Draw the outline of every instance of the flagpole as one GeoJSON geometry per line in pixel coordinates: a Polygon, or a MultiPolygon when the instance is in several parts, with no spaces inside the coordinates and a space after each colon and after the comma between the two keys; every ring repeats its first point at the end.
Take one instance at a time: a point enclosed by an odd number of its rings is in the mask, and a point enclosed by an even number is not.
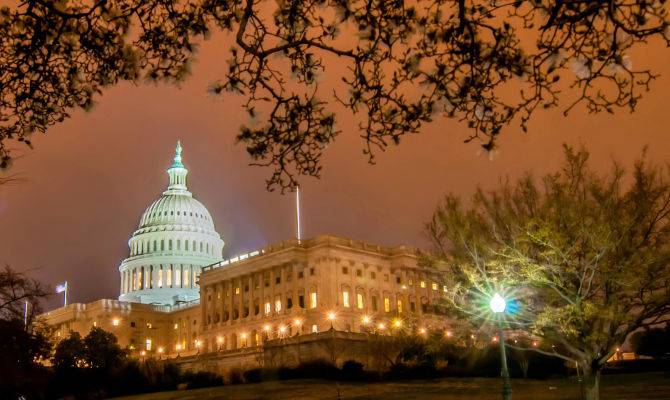
{"type": "Polygon", "coordinates": [[[27,326],[27,316],[28,310],[27,312],[28,306],[28,302],[26,299],[25,303],[24,314],[24,326],[27,326]]]}
{"type": "Polygon", "coordinates": [[[300,203],[299,190],[299,186],[296,186],[296,206],[297,226],[297,239],[299,244],[301,241],[301,237],[300,216],[300,203]]]}
{"type": "Polygon", "coordinates": [[[64,307],[67,306],[67,296],[68,284],[66,280],[65,282],[64,299],[64,307]]]}

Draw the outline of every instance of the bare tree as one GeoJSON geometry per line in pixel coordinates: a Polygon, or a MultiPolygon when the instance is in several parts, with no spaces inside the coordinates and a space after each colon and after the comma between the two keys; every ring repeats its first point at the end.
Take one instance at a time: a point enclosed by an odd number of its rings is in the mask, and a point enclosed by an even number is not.
{"type": "Polygon", "coordinates": [[[30,326],[36,316],[41,314],[40,301],[52,293],[50,289],[42,284],[38,281],[31,278],[22,273],[14,271],[7,265],[0,272],[0,318],[7,321],[16,320],[24,321],[24,316],[26,319],[26,326],[30,326]],[[26,302],[29,304],[26,315],[26,302]]]}
{"type": "Polygon", "coordinates": [[[588,151],[577,151],[565,146],[566,161],[561,169],[544,177],[539,184],[529,175],[515,183],[503,182],[500,188],[490,192],[478,191],[471,206],[465,207],[456,197],[448,196],[427,227],[436,249],[431,261],[446,268],[451,306],[472,321],[493,323],[496,319],[489,311],[489,301],[496,291],[508,299],[506,327],[524,330],[544,343],[531,349],[568,360],[583,370],[589,399],[598,400],[600,371],[630,333],[642,327],[663,323],[670,318],[670,183],[667,169],[648,165],[643,157],[634,165],[631,184],[627,185],[623,169],[615,164],[609,176],[602,177],[588,169],[588,151]]]}

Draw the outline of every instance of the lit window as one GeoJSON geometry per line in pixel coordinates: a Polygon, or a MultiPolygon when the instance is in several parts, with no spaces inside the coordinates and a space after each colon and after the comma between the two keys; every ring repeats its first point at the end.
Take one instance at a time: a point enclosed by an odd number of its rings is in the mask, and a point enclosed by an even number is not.
{"type": "Polygon", "coordinates": [[[143,288],[143,270],[140,270],[138,276],[138,290],[142,290],[143,288]]]}
{"type": "Polygon", "coordinates": [[[275,312],[277,312],[277,313],[281,311],[281,300],[276,300],[275,303],[275,312]]]}
{"type": "Polygon", "coordinates": [[[350,307],[349,298],[349,293],[348,291],[344,291],[343,294],[343,305],[346,307],[350,307]]]}
{"type": "Polygon", "coordinates": [[[93,324],[94,327],[97,327],[97,321],[94,321],[93,324]]]}
{"type": "Polygon", "coordinates": [[[265,314],[266,316],[270,315],[271,311],[271,304],[270,302],[266,302],[265,305],[265,314]]]}
{"type": "Polygon", "coordinates": [[[316,292],[312,292],[311,294],[310,292],[310,308],[316,308],[317,306],[317,296],[316,292]]]}
{"type": "Polygon", "coordinates": [[[181,287],[181,271],[178,267],[175,271],[175,286],[179,287],[180,285],[181,287]]]}
{"type": "Polygon", "coordinates": [[[398,300],[397,303],[397,309],[398,313],[402,313],[402,300],[398,300]]]}
{"type": "Polygon", "coordinates": [[[423,288],[425,288],[425,281],[421,281],[420,283],[420,287],[423,288]]]}
{"type": "Polygon", "coordinates": [[[163,271],[161,266],[158,271],[158,282],[157,284],[158,288],[162,288],[163,284],[163,271]]]}
{"type": "Polygon", "coordinates": [[[384,281],[388,281],[389,280],[389,276],[388,274],[384,274],[384,281]]]}
{"type": "Polygon", "coordinates": [[[240,289],[241,288],[237,287],[235,289],[235,294],[239,294],[240,293],[240,289]]]}
{"type": "Polygon", "coordinates": [[[151,323],[147,323],[147,327],[148,329],[152,329],[152,324],[151,323]]]}
{"type": "Polygon", "coordinates": [[[447,286],[445,284],[443,287],[443,292],[448,292],[447,286]]]}
{"type": "MultiPolygon", "coordinates": [[[[188,287],[189,283],[189,278],[190,274],[189,267],[186,267],[184,271],[183,280],[183,282],[184,286],[188,287]]],[[[186,243],[188,243],[187,241],[186,243]]]]}
{"type": "Polygon", "coordinates": [[[148,338],[147,340],[146,338],[146,350],[149,351],[151,350],[152,340],[148,338]]]}
{"type": "Polygon", "coordinates": [[[177,330],[178,328],[178,323],[175,323],[174,326],[174,330],[177,330]]]}
{"type": "Polygon", "coordinates": [[[413,285],[413,280],[411,279],[408,280],[408,285],[411,286],[413,285]]]}
{"type": "Polygon", "coordinates": [[[317,327],[317,325],[315,324],[313,325],[312,326],[312,331],[313,333],[317,333],[318,332],[317,327]]]}
{"type": "Polygon", "coordinates": [[[134,269],[132,272],[132,290],[135,291],[136,289],[136,283],[137,281],[136,276],[136,272],[134,269]]]}
{"type": "Polygon", "coordinates": [[[432,290],[436,290],[434,291],[438,290],[438,288],[437,283],[432,283],[432,290]]]}
{"type": "Polygon", "coordinates": [[[389,298],[385,297],[384,300],[384,308],[385,312],[390,312],[390,302],[389,298]]]}
{"type": "Polygon", "coordinates": [[[168,287],[172,287],[172,272],[171,268],[168,268],[166,274],[167,281],[167,285],[168,287]]]}
{"type": "Polygon", "coordinates": [[[363,309],[364,304],[363,303],[363,295],[359,293],[358,295],[357,293],[357,306],[359,309],[363,309]]]}
{"type": "Polygon", "coordinates": [[[221,298],[221,292],[217,292],[217,299],[220,300],[221,298]]]}

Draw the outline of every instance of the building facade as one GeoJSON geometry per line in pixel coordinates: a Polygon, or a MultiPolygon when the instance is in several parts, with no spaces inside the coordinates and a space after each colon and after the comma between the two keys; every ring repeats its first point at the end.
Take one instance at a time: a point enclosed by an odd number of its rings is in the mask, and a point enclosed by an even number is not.
{"type": "MultiPolygon", "coordinates": [[[[130,254],[119,266],[121,280],[119,300],[102,299],[88,304],[75,303],[46,313],[42,316],[54,329],[56,339],[64,338],[74,331],[84,336],[95,326],[116,334],[120,344],[137,357],[177,358],[182,361],[196,355],[190,362],[198,369],[213,369],[220,373],[225,368],[272,362],[277,354],[298,354],[293,361],[323,356],[323,339],[348,343],[356,350],[365,344],[360,332],[382,334],[398,328],[420,332],[430,329],[447,329],[446,320],[438,305],[446,292],[438,271],[419,266],[419,250],[406,246],[386,247],[328,235],[305,240],[291,239],[231,258],[222,259],[223,241],[215,229],[211,213],[187,191],[186,180],[187,170],[181,161],[181,147],[178,143],[174,162],[168,170],[169,184],[162,196],[147,208],[129,242],[130,254]]],[[[365,358],[359,349],[352,354],[365,358]]]]}

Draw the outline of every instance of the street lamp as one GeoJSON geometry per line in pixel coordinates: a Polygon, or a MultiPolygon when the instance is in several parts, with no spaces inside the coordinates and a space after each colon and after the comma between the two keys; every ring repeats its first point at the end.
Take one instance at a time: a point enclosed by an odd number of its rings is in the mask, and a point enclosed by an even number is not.
{"type": "Polygon", "coordinates": [[[333,324],[334,318],[335,320],[335,315],[334,313],[330,313],[328,316],[328,317],[330,321],[331,327],[331,328],[329,329],[334,330],[333,324]]]}
{"type": "Polygon", "coordinates": [[[510,383],[510,378],[506,359],[504,339],[502,327],[502,315],[506,308],[506,301],[499,293],[495,293],[490,302],[490,307],[492,311],[498,315],[499,338],[501,357],[501,376],[503,381],[502,388],[502,400],[512,400],[512,391],[510,383]]]}

